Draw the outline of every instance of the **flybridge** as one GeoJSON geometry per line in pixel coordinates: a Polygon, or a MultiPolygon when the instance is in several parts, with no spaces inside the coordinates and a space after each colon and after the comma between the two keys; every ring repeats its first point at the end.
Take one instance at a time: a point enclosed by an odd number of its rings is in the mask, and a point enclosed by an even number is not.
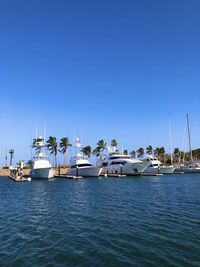
{"type": "Polygon", "coordinates": [[[35,139],[34,138],[33,147],[45,147],[46,145],[44,141],[44,138],[41,136],[39,137],[35,139]]]}

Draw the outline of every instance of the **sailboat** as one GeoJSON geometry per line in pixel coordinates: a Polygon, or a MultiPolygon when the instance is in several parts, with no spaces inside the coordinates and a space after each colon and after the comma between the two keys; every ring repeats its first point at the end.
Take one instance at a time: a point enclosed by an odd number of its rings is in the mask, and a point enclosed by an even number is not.
{"type": "Polygon", "coordinates": [[[189,148],[190,158],[190,162],[189,164],[185,164],[181,166],[180,166],[179,170],[185,173],[200,173],[200,163],[198,162],[194,162],[192,152],[191,137],[190,130],[189,117],[188,112],[186,117],[187,121],[187,126],[188,136],[189,148]]]}

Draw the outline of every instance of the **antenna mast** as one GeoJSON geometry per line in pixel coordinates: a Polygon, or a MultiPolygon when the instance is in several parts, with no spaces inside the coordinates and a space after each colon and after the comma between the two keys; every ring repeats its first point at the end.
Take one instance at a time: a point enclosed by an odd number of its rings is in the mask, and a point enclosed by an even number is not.
{"type": "Polygon", "coordinates": [[[36,122],[36,141],[38,137],[38,127],[36,122]]]}
{"type": "Polygon", "coordinates": [[[46,124],[44,124],[44,143],[46,143],[46,124]]]}

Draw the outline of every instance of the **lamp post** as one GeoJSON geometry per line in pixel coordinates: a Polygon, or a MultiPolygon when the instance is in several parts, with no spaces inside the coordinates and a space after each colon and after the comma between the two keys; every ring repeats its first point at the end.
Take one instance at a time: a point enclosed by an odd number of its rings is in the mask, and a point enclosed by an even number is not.
{"type": "Polygon", "coordinates": [[[8,160],[7,153],[7,148],[5,148],[5,167],[7,167],[7,158],[8,160]]]}
{"type": "Polygon", "coordinates": [[[10,157],[10,166],[12,166],[12,161],[14,154],[14,149],[10,149],[9,151],[10,157]]]}

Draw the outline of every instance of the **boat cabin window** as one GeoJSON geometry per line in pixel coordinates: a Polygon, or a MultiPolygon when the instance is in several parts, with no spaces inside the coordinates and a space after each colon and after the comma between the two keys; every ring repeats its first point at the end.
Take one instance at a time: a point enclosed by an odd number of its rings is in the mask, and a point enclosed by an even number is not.
{"type": "Polygon", "coordinates": [[[109,158],[110,160],[119,159],[130,159],[130,157],[128,156],[123,155],[125,156],[112,156],[109,158]]]}
{"type": "Polygon", "coordinates": [[[124,161],[113,161],[109,164],[112,165],[117,165],[122,164],[120,165],[125,165],[127,163],[124,161]]]}
{"type": "Polygon", "coordinates": [[[71,168],[83,167],[92,166],[92,164],[79,164],[75,165],[72,165],[71,168]]]}

